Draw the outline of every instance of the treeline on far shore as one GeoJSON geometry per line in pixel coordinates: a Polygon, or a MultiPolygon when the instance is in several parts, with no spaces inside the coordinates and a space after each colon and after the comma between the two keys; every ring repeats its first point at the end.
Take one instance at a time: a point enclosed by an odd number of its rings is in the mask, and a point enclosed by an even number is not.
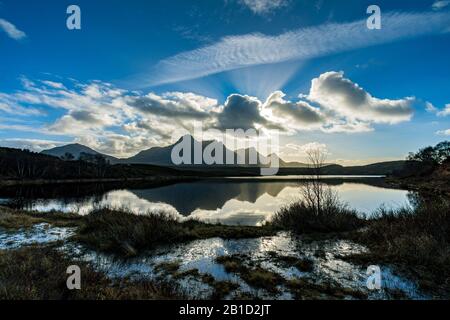
{"type": "MultiPolygon", "coordinates": [[[[111,164],[108,158],[100,154],[90,154],[81,152],[78,158],[68,153],[60,158],[53,156],[26,150],[0,147],[0,181],[11,180],[29,181],[58,180],[102,180],[111,179],[122,180],[143,179],[151,177],[186,177],[260,176],[260,167],[254,166],[199,165],[170,167],[147,164],[133,164],[127,163],[111,164]]],[[[345,167],[335,164],[324,164],[320,170],[322,175],[383,175],[401,178],[416,177],[427,177],[434,172],[435,178],[439,179],[446,175],[446,171],[441,168],[448,166],[450,154],[450,141],[445,141],[433,146],[427,147],[409,155],[406,160],[383,162],[362,166],[345,167]]],[[[314,170],[309,167],[280,167],[277,175],[307,175],[314,174],[314,170]]]]}
{"type": "Polygon", "coordinates": [[[101,156],[91,155],[86,154],[78,159],[63,159],[30,151],[10,148],[0,148],[0,180],[51,180],[114,179],[126,179],[139,178],[147,176],[179,176],[180,172],[174,169],[148,165],[110,164],[108,160],[101,156]]]}

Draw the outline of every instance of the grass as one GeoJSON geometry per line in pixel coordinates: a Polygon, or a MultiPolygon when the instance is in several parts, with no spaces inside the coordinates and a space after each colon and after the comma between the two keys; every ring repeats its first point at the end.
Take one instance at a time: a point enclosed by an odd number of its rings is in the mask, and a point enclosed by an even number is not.
{"type": "Polygon", "coordinates": [[[269,270],[264,269],[260,267],[249,268],[246,272],[241,273],[240,275],[244,281],[252,287],[265,289],[270,292],[277,292],[280,290],[276,287],[284,283],[285,279],[278,274],[269,270]]]}
{"type": "Polygon", "coordinates": [[[250,266],[246,265],[244,261],[247,260],[245,256],[235,255],[230,256],[221,256],[216,258],[216,262],[222,264],[227,272],[231,273],[235,273],[239,275],[247,284],[255,288],[259,288],[264,289],[270,292],[277,293],[278,289],[277,287],[285,282],[284,278],[278,274],[269,270],[264,269],[258,266],[250,266]]]}
{"type": "Polygon", "coordinates": [[[46,222],[59,227],[69,227],[78,226],[82,220],[81,216],[74,214],[63,213],[54,211],[44,213],[32,212],[28,212],[20,210],[15,210],[0,206],[0,227],[8,229],[16,230],[22,228],[27,228],[37,224],[46,222]]]}
{"type": "Polygon", "coordinates": [[[156,266],[156,271],[162,272],[166,275],[171,275],[175,279],[180,280],[178,279],[190,278],[197,279],[211,287],[213,291],[209,299],[215,300],[219,300],[224,298],[232,292],[240,287],[239,284],[229,281],[217,281],[212,275],[208,274],[203,274],[198,271],[198,269],[191,269],[183,271],[180,271],[181,264],[180,261],[168,261],[160,264],[156,266]]]}
{"type": "Polygon", "coordinates": [[[28,247],[16,250],[0,251],[0,300],[70,300],[74,299],[89,300],[152,299],[185,299],[186,295],[180,291],[176,284],[163,281],[148,281],[144,280],[134,281],[129,279],[111,280],[101,273],[95,271],[86,263],[79,261],[73,261],[51,247],[28,247]],[[81,290],[68,290],[66,285],[67,277],[66,270],[69,265],[78,265],[81,270],[81,290]]]}
{"type": "MultiPolygon", "coordinates": [[[[400,272],[409,277],[416,280],[420,288],[439,296],[447,296],[450,292],[450,200],[445,197],[429,197],[425,199],[416,199],[414,206],[392,210],[381,208],[367,220],[359,218],[356,212],[337,202],[332,203],[322,208],[321,213],[302,201],[294,203],[282,209],[276,213],[272,221],[272,225],[277,228],[291,231],[298,234],[326,234],[333,233],[341,238],[345,237],[369,247],[369,252],[350,256],[345,259],[355,263],[366,265],[379,263],[394,264],[400,272]]],[[[295,263],[294,259],[274,257],[280,261],[284,259],[284,263],[295,263]]],[[[308,268],[306,264],[302,267],[308,268]]]]}
{"type": "Polygon", "coordinates": [[[168,274],[176,275],[179,269],[180,269],[181,263],[180,261],[168,261],[170,262],[165,262],[158,264],[155,268],[156,271],[162,271],[168,274]]]}
{"type": "Polygon", "coordinates": [[[246,238],[266,236],[274,234],[274,230],[269,227],[255,227],[233,226],[213,225],[191,220],[185,222],[181,222],[163,212],[144,215],[138,215],[122,210],[102,209],[93,212],[85,217],[82,222],[82,226],[78,229],[76,237],[77,240],[97,250],[132,256],[138,254],[140,251],[150,249],[162,244],[172,244],[186,241],[219,237],[227,239],[234,238],[246,238]]]}
{"type": "Polygon", "coordinates": [[[225,269],[226,272],[230,273],[234,273],[238,274],[247,271],[247,267],[243,264],[244,259],[243,256],[236,255],[232,255],[230,256],[220,256],[216,258],[216,262],[220,264],[222,264],[225,269]]]}
{"type": "MultiPolygon", "coordinates": [[[[194,221],[181,222],[164,213],[156,213],[138,216],[124,210],[102,209],[83,217],[54,212],[50,213],[29,213],[0,207],[0,227],[16,229],[44,222],[60,226],[78,226],[75,239],[97,250],[114,253],[124,256],[134,256],[145,250],[164,244],[172,244],[186,241],[216,237],[228,238],[247,238],[269,236],[281,229],[301,234],[325,234],[333,233],[369,247],[369,252],[344,258],[353,262],[365,265],[381,263],[395,264],[398,270],[418,281],[420,288],[433,292],[450,293],[450,203],[448,199],[435,197],[420,201],[412,208],[404,208],[396,210],[380,209],[376,215],[367,220],[359,218],[357,213],[338,203],[329,206],[319,214],[302,202],[294,203],[277,212],[269,225],[262,227],[251,227],[212,225],[194,221]]],[[[226,256],[218,258],[217,262],[222,264],[227,272],[238,274],[245,281],[253,287],[276,291],[279,284],[285,281],[281,276],[256,266],[238,256],[226,256]]],[[[304,272],[311,272],[314,267],[312,261],[290,257],[280,257],[274,254],[273,259],[281,264],[292,266],[304,272]]],[[[218,293],[231,286],[225,284],[218,284],[218,293]]],[[[167,266],[175,274],[181,273],[173,266],[167,266]]]]}
{"type": "Polygon", "coordinates": [[[318,233],[343,232],[352,231],[359,228],[364,225],[364,220],[359,217],[357,212],[340,203],[336,203],[330,204],[323,208],[320,212],[303,201],[298,201],[287,206],[279,210],[274,216],[272,220],[272,225],[280,229],[292,231],[297,234],[318,233]]]}
{"type": "Polygon", "coordinates": [[[269,226],[260,227],[244,226],[230,226],[204,223],[193,220],[180,221],[165,212],[150,212],[144,215],[138,215],[126,210],[117,210],[108,208],[98,209],[85,216],[58,212],[41,213],[10,209],[0,206],[0,227],[12,230],[31,227],[32,225],[45,222],[55,226],[66,227],[77,227],[75,239],[80,242],[96,250],[127,256],[134,256],[145,250],[152,249],[159,245],[177,243],[194,240],[218,237],[225,239],[231,239],[254,238],[268,236],[275,234],[276,230],[269,226]]]}
{"type": "Polygon", "coordinates": [[[419,279],[419,285],[424,289],[442,290],[450,294],[450,200],[442,199],[429,199],[422,201],[412,208],[405,208],[394,210],[380,209],[376,216],[369,221],[366,229],[353,235],[353,239],[369,247],[371,253],[348,257],[354,262],[359,262],[363,264],[372,264],[377,261],[396,264],[406,272],[411,274],[414,278],[419,279]]]}
{"type": "Polygon", "coordinates": [[[188,239],[185,231],[178,221],[163,213],[158,213],[141,216],[136,215],[130,212],[126,212],[108,209],[102,209],[94,211],[83,219],[83,224],[77,231],[76,240],[86,244],[90,247],[103,251],[118,253],[130,256],[136,255],[140,250],[152,248],[159,244],[180,242],[188,239]]]}
{"type": "Polygon", "coordinates": [[[364,292],[349,288],[342,287],[339,283],[329,280],[324,282],[316,283],[312,279],[306,278],[301,278],[299,279],[291,279],[286,282],[286,286],[291,292],[294,296],[296,300],[336,299],[345,299],[346,297],[350,297],[363,300],[368,298],[364,292]]]}
{"type": "Polygon", "coordinates": [[[273,260],[279,263],[283,266],[288,267],[294,267],[298,269],[299,271],[304,272],[312,272],[314,269],[314,261],[308,258],[299,258],[291,256],[282,256],[275,252],[271,251],[272,252],[268,252],[268,253],[273,260]]]}
{"type": "MultiPolygon", "coordinates": [[[[248,285],[254,288],[264,289],[272,293],[279,293],[281,287],[285,287],[293,294],[294,298],[299,300],[308,299],[343,299],[350,297],[357,299],[367,299],[367,293],[350,288],[342,287],[339,283],[329,280],[317,283],[312,279],[306,277],[304,278],[286,279],[276,273],[254,265],[249,261],[247,256],[243,255],[232,255],[230,256],[222,256],[217,258],[216,262],[222,264],[227,272],[237,273],[248,285]]],[[[278,256],[270,255],[280,263],[297,266],[300,261],[299,267],[308,269],[310,272],[313,267],[312,261],[306,259],[304,260],[293,257],[284,257],[278,256]],[[306,266],[302,265],[304,261],[308,261],[306,266]]]]}
{"type": "Polygon", "coordinates": [[[200,277],[203,283],[207,284],[213,288],[213,292],[210,298],[210,299],[215,300],[219,300],[224,298],[233,291],[238,289],[240,287],[239,284],[229,281],[218,281],[212,276],[208,274],[200,274],[200,277]]]}

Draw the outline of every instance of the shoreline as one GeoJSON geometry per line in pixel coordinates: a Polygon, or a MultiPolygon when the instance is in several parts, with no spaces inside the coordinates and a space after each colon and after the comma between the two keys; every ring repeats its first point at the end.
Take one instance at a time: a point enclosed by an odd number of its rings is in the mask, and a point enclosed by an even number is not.
{"type": "MultiPolygon", "coordinates": [[[[221,180],[240,181],[259,180],[263,182],[281,181],[287,181],[308,180],[306,175],[300,175],[296,176],[292,175],[260,176],[243,175],[245,176],[236,175],[216,176],[218,175],[202,176],[186,176],[154,176],[134,178],[97,178],[89,179],[85,178],[79,179],[27,179],[23,180],[13,179],[8,179],[0,180],[0,187],[6,186],[29,185],[41,185],[64,184],[104,183],[119,182],[153,182],[158,183],[163,182],[179,182],[203,180],[221,180]]],[[[324,175],[323,180],[334,179],[381,179],[385,180],[388,177],[379,175],[324,175]]]]}
{"type": "Polygon", "coordinates": [[[450,183],[443,181],[437,181],[432,179],[425,181],[420,179],[402,178],[390,177],[386,177],[385,182],[389,185],[393,187],[426,194],[432,194],[446,196],[450,196],[450,183]]]}
{"type": "Polygon", "coordinates": [[[16,180],[12,179],[4,180],[0,180],[0,187],[7,186],[34,185],[41,185],[64,184],[77,184],[100,183],[123,182],[145,182],[164,183],[177,182],[192,181],[200,179],[200,177],[194,176],[151,176],[153,177],[131,178],[106,178],[84,179],[40,179],[16,180]]]}

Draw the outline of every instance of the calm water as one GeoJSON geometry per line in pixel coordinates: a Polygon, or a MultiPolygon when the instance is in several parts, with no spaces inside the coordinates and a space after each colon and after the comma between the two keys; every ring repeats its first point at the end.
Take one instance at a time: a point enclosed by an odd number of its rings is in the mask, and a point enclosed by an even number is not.
{"type": "MultiPolygon", "coordinates": [[[[220,222],[225,224],[258,225],[269,219],[279,208],[301,198],[300,188],[304,177],[291,177],[283,177],[211,179],[156,187],[143,184],[123,185],[125,184],[109,185],[96,184],[45,186],[21,188],[14,187],[0,190],[1,201],[9,205],[30,210],[46,211],[55,210],[85,214],[96,208],[105,206],[130,209],[137,214],[144,214],[149,211],[160,210],[167,211],[180,218],[191,217],[210,222],[220,222]]],[[[389,188],[380,177],[331,177],[324,177],[323,181],[337,191],[341,199],[363,214],[371,214],[382,205],[393,208],[409,204],[408,191],[389,188]]]]}
{"type": "MultiPolygon", "coordinates": [[[[85,261],[111,278],[122,278],[151,279],[158,277],[174,281],[183,289],[200,298],[208,298],[215,289],[204,283],[199,276],[189,275],[178,278],[160,271],[157,265],[168,262],[180,263],[180,272],[196,270],[203,275],[209,275],[217,281],[229,281],[237,286],[225,299],[231,299],[247,295],[265,299],[294,299],[295,296],[285,284],[280,283],[275,292],[252,287],[236,274],[227,272],[222,265],[217,263],[216,258],[227,255],[239,255],[245,263],[251,263],[275,273],[288,280],[304,278],[315,284],[332,283],[366,294],[369,299],[392,299],[394,293],[401,292],[404,297],[411,299],[426,299],[430,297],[420,292],[415,282],[402,276],[391,265],[380,265],[384,287],[378,291],[369,291],[366,286],[367,275],[365,268],[345,260],[346,256],[366,252],[367,248],[347,240],[331,239],[312,239],[282,232],[270,237],[229,240],[213,238],[163,246],[144,252],[136,258],[123,260],[115,256],[94,251],[70,239],[75,229],[53,227],[44,223],[12,232],[0,230],[0,249],[13,249],[32,244],[43,244],[61,241],[61,245],[58,249],[70,256],[85,261]],[[272,257],[274,253],[280,256],[312,260],[314,267],[309,271],[305,272],[279,262],[272,257]]],[[[295,177],[212,179],[161,186],[151,186],[145,183],[123,184],[92,184],[0,188],[0,201],[8,205],[25,209],[44,211],[56,210],[86,214],[98,207],[125,207],[140,215],[158,209],[168,211],[180,218],[193,217],[208,221],[235,224],[258,225],[269,219],[281,207],[300,198],[301,185],[306,177],[295,177]]],[[[407,205],[415,198],[406,191],[389,188],[380,177],[324,177],[323,181],[339,193],[341,199],[363,214],[370,214],[381,206],[396,207],[407,205]]],[[[324,291],[320,298],[335,298],[324,291]]],[[[347,294],[344,299],[352,299],[356,297],[347,294]]]]}

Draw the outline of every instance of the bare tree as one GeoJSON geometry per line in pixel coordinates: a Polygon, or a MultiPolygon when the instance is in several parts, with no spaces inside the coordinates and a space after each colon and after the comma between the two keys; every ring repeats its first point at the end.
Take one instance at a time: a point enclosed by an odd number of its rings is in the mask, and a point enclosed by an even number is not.
{"type": "Polygon", "coordinates": [[[315,149],[311,149],[306,152],[308,160],[308,166],[312,172],[312,176],[303,182],[301,190],[305,203],[316,212],[317,215],[325,214],[327,210],[335,204],[339,202],[338,195],[328,186],[322,181],[322,170],[325,165],[326,153],[317,148],[315,149]]]}
{"type": "Polygon", "coordinates": [[[25,162],[18,158],[16,158],[16,169],[17,177],[22,178],[24,178],[25,168],[25,162]]]}

